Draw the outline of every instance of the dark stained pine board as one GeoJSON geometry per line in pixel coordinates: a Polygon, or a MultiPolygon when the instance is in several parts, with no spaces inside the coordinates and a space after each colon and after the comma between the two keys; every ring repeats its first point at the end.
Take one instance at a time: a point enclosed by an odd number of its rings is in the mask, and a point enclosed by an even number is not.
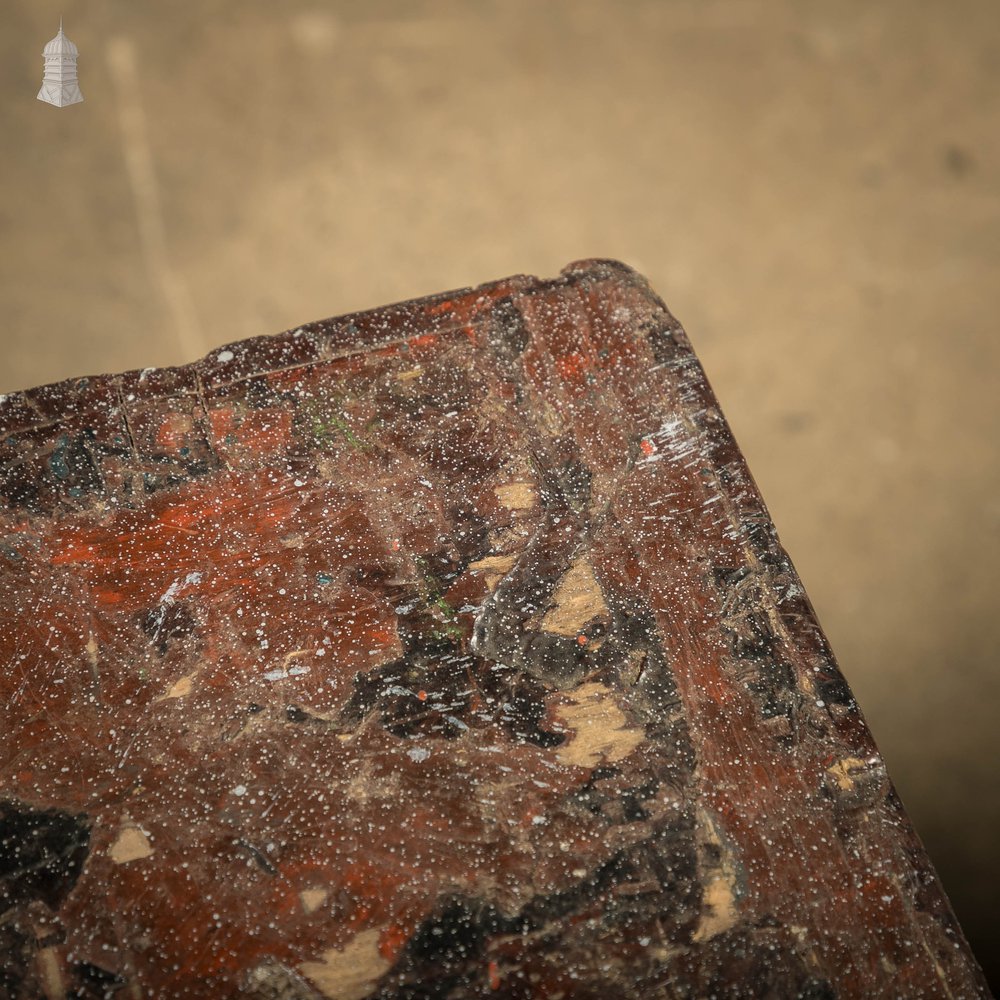
{"type": "Polygon", "coordinates": [[[985,997],[989,993],[682,329],[640,277],[616,262],[585,261],[550,281],[519,277],[233,344],[188,367],[80,379],[5,397],[0,406],[0,995],[16,997],[431,998],[985,997]]]}

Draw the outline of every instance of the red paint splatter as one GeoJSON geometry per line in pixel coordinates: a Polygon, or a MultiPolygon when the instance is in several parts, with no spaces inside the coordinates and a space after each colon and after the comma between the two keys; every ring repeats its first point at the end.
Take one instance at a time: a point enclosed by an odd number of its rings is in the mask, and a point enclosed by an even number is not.
{"type": "Polygon", "coordinates": [[[495,960],[491,960],[488,965],[488,979],[491,990],[499,990],[501,983],[498,964],[495,960]]]}
{"type": "Polygon", "coordinates": [[[640,448],[644,455],[648,456],[654,454],[656,450],[655,444],[648,438],[643,438],[640,442],[640,448]]]}
{"type": "Polygon", "coordinates": [[[397,924],[391,924],[384,928],[380,935],[378,947],[381,956],[389,963],[393,963],[408,940],[410,932],[407,928],[397,924]]]}
{"type": "Polygon", "coordinates": [[[411,338],[407,342],[411,348],[429,346],[435,343],[437,339],[437,336],[433,334],[426,334],[411,338]]]}
{"type": "Polygon", "coordinates": [[[367,633],[373,643],[380,645],[390,645],[395,641],[396,635],[394,631],[388,628],[369,628],[367,633]]]}
{"type": "Polygon", "coordinates": [[[568,381],[580,380],[590,369],[589,359],[582,352],[571,352],[556,359],[556,366],[560,375],[568,381]]]}

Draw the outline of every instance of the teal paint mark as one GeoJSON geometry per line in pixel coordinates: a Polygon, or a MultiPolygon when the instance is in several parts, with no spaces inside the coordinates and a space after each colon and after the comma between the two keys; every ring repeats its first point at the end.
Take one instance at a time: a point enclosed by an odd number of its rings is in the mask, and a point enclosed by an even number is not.
{"type": "Polygon", "coordinates": [[[49,459],[49,466],[54,476],[58,479],[63,480],[69,477],[70,471],[67,455],[70,443],[68,436],[64,434],[60,436],[57,441],[55,449],[49,459]]]}

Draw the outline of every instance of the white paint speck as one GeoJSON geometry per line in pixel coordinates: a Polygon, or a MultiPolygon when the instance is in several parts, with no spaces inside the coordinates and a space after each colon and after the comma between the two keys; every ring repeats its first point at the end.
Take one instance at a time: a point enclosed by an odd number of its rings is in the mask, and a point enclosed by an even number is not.
{"type": "Polygon", "coordinates": [[[298,664],[293,666],[288,669],[280,668],[273,669],[264,673],[263,678],[269,681],[275,681],[297,676],[301,676],[310,673],[310,666],[298,664]]]}
{"type": "Polygon", "coordinates": [[[228,350],[223,350],[218,353],[217,357],[217,361],[222,362],[227,362],[233,359],[234,355],[232,351],[228,350]]]}
{"type": "Polygon", "coordinates": [[[200,583],[203,575],[199,572],[193,572],[188,574],[183,581],[178,580],[171,584],[162,596],[160,600],[160,605],[170,605],[175,603],[176,597],[179,591],[184,587],[196,585],[200,583]]]}

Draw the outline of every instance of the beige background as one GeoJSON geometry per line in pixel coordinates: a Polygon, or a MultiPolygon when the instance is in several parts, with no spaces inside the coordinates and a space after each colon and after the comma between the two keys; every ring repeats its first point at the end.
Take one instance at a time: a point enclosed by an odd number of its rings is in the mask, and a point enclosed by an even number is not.
{"type": "Polygon", "coordinates": [[[329,315],[521,272],[551,275],[573,258],[616,256],[644,271],[689,331],[907,804],[984,965],[995,962],[993,914],[998,886],[998,692],[1000,493],[997,312],[1000,299],[1000,5],[993,0],[871,2],[867,0],[677,0],[673,2],[268,2],[261,0],[179,2],[4,0],[0,19],[0,391],[82,374],[189,361],[215,345],[329,315]],[[37,102],[42,45],[54,34],[60,11],[79,50],[84,104],[60,110],[37,102]]]}

